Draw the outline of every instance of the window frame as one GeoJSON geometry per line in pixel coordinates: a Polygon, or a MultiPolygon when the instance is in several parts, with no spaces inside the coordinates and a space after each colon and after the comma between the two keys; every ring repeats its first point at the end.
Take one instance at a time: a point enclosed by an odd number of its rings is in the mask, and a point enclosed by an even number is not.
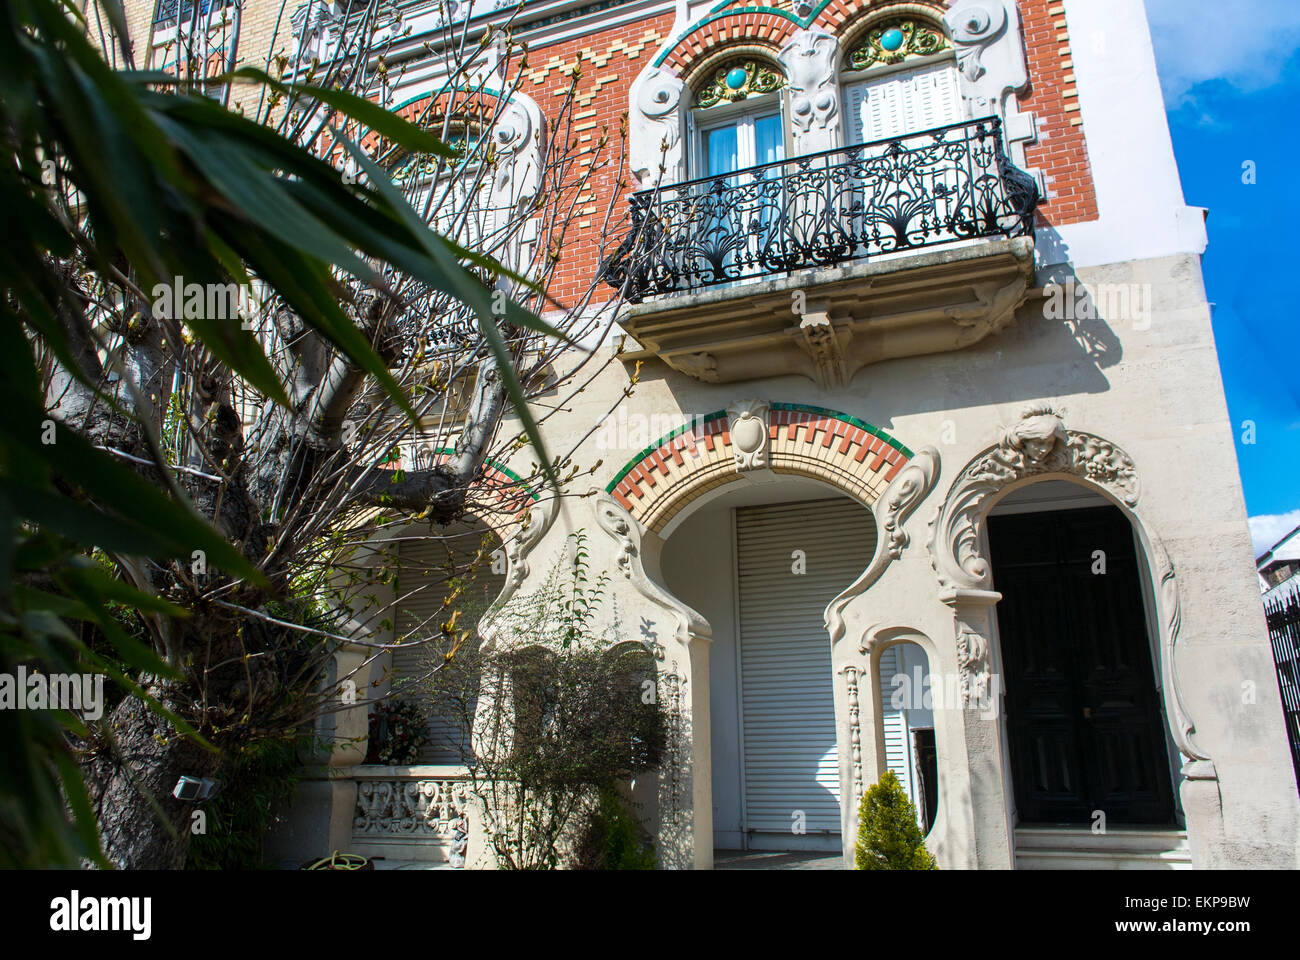
{"type": "MultiPolygon", "coordinates": [[[[788,102],[787,89],[782,90],[751,97],[732,103],[705,108],[693,107],[690,112],[690,136],[692,145],[689,154],[690,166],[687,171],[686,181],[709,179],[712,175],[708,173],[707,134],[712,130],[730,126],[739,126],[738,121],[747,120],[752,131],[754,118],[776,114],[781,132],[782,160],[788,160],[792,155],[792,140],[787,107],[788,102]]],[[[737,174],[758,165],[755,161],[737,169],[737,174]]]]}

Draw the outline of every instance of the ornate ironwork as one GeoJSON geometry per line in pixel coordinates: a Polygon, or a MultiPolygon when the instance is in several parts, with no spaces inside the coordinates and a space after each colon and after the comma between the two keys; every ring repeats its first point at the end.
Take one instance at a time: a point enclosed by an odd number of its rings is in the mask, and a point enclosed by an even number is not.
{"type": "Polygon", "coordinates": [[[923,21],[899,20],[880,24],[869,31],[860,43],[850,51],[847,60],[849,69],[862,70],[878,65],[890,65],[900,63],[911,57],[928,56],[951,48],[951,44],[941,29],[923,21]]]}
{"type": "Polygon", "coordinates": [[[739,171],[639,192],[631,196],[631,229],[615,253],[602,266],[602,279],[634,301],[655,295],[868,258],[877,255],[983,237],[1031,234],[1039,194],[1035,180],[1012,164],[1004,150],[999,119],[990,117],[866,144],[792,158],[739,171]]]}

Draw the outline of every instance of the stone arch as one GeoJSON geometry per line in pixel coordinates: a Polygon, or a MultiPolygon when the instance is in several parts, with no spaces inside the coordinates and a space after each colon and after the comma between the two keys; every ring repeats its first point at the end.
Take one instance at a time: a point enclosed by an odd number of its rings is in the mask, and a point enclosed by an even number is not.
{"type": "Polygon", "coordinates": [[[696,79],[705,68],[719,57],[752,53],[776,59],[776,54],[788,39],[801,25],[798,19],[788,12],[768,7],[752,7],[712,12],[694,24],[659,53],[652,62],[653,67],[665,69],[677,76],[696,79]]]}
{"type": "MultiPolygon", "coordinates": [[[[942,669],[943,659],[939,648],[927,634],[910,627],[896,626],[876,630],[862,648],[860,665],[846,665],[841,672],[856,668],[864,682],[856,697],[866,694],[868,714],[872,719],[873,740],[869,754],[874,761],[873,769],[863,771],[860,756],[861,730],[854,728],[861,718],[850,716],[850,738],[854,743],[852,835],[856,837],[857,807],[863,793],[863,775],[868,775],[868,783],[877,783],[888,768],[883,723],[886,702],[883,687],[882,657],[889,649],[909,645],[917,646],[926,659],[935,711],[951,709],[943,683],[946,672],[942,669]]],[[[938,808],[927,832],[927,839],[938,839],[947,832],[946,816],[953,803],[944,794],[953,778],[944,776],[941,762],[939,768],[938,808]]],[[[941,722],[941,715],[936,712],[934,726],[937,752],[945,759],[958,750],[959,731],[950,723],[941,722]]]]}
{"type": "Polygon", "coordinates": [[[1015,489],[1045,479],[1067,479],[1101,495],[1121,510],[1137,535],[1154,594],[1159,640],[1159,672],[1167,722],[1175,745],[1189,761],[1182,769],[1187,780],[1217,780],[1212,760],[1194,742],[1195,727],[1182,701],[1175,657],[1181,626],[1181,604],[1175,567],[1163,543],[1140,512],[1141,484],[1133,458],[1115,443],[1090,433],[1067,429],[1060,414],[1045,404],[1030,404],[997,444],[980,452],[959,473],[935,517],[930,545],[931,562],[940,582],[940,598],[957,610],[959,664],[965,684],[987,685],[993,661],[990,648],[996,628],[992,616],[973,613],[979,608],[989,609],[1002,597],[993,590],[991,565],[988,558],[986,521],[992,506],[1015,489]]]}
{"type": "Polygon", "coordinates": [[[912,450],[881,429],[848,414],[809,405],[748,400],[704,416],[660,438],[630,460],[605,489],[642,527],[658,534],[693,500],[723,485],[740,480],[746,472],[759,471],[808,477],[829,484],[870,508],[915,456],[912,450]]]}

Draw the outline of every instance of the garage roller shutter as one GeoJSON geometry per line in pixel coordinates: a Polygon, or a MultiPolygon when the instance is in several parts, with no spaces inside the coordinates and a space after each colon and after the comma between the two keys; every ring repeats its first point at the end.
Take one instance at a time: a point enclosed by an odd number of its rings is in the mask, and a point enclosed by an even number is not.
{"type": "Polygon", "coordinates": [[[804,810],[808,834],[840,832],[839,785],[830,644],[823,620],[826,604],[857,578],[870,561],[876,539],[873,518],[868,509],[847,499],[741,508],[736,511],[738,583],[740,618],[741,687],[746,830],[790,835],[793,811],[804,810]],[[806,556],[806,572],[797,576],[792,569],[796,549],[806,556]]]}

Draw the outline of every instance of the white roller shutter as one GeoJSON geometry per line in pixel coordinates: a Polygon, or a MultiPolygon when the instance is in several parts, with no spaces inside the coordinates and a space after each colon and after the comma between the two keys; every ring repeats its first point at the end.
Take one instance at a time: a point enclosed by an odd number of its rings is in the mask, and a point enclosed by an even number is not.
{"type": "Polygon", "coordinates": [[[911,757],[910,733],[905,709],[894,706],[900,697],[906,706],[906,687],[899,687],[894,678],[904,670],[901,654],[902,648],[896,645],[886,649],[881,656],[879,668],[881,688],[882,722],[886,767],[895,774],[909,796],[915,801],[915,796],[911,757]]]}
{"type": "Polygon", "coordinates": [[[796,843],[791,830],[793,811],[804,811],[808,835],[840,832],[839,784],[830,643],[822,618],[827,604],[860,574],[870,561],[875,541],[874,521],[868,509],[847,499],[736,509],[745,828],[752,833],[780,834],[796,843]],[[793,572],[796,549],[805,555],[806,573],[793,572]]]}
{"type": "MultiPolygon", "coordinates": [[[[471,535],[445,540],[436,538],[404,541],[399,546],[396,625],[398,637],[436,637],[451,613],[441,605],[449,592],[447,577],[449,549],[455,551],[455,567],[462,571],[477,553],[479,538],[471,535]]],[[[391,680],[398,699],[426,699],[430,694],[419,678],[428,676],[438,657],[433,644],[393,650],[391,680]]],[[[500,593],[505,583],[505,575],[492,573],[488,562],[478,568],[475,582],[463,591],[457,604],[463,609],[456,626],[461,630],[474,626],[484,610],[500,593]]],[[[432,714],[429,726],[430,740],[421,750],[417,762],[427,764],[462,763],[460,727],[452,719],[432,714]]]]}
{"type": "Polygon", "coordinates": [[[890,74],[849,85],[845,90],[848,109],[848,138],[850,143],[862,143],[909,134],[959,122],[963,119],[963,108],[955,63],[942,62],[911,70],[890,74]]]}

